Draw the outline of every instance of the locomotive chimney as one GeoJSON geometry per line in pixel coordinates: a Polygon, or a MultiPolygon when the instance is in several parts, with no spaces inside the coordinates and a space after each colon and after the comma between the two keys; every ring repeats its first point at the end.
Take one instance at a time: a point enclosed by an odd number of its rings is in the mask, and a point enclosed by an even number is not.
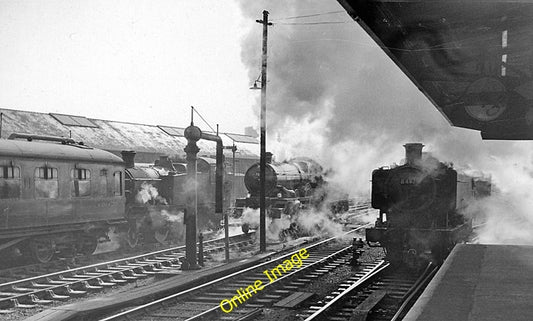
{"type": "Polygon", "coordinates": [[[125,163],[127,169],[128,168],[133,168],[135,164],[134,160],[136,153],[137,152],[131,151],[121,151],[122,158],[125,163]]]}
{"type": "Polygon", "coordinates": [[[424,146],[423,144],[419,143],[407,143],[403,146],[405,147],[405,152],[406,164],[413,164],[421,160],[422,156],[422,150],[424,146]]]}
{"type": "Polygon", "coordinates": [[[268,164],[272,163],[272,159],[273,155],[271,152],[266,152],[265,155],[265,160],[267,164],[268,164]]]}
{"type": "Polygon", "coordinates": [[[174,169],[173,165],[169,156],[160,156],[160,158],[158,162],[158,165],[169,170],[174,170],[174,169]]]}

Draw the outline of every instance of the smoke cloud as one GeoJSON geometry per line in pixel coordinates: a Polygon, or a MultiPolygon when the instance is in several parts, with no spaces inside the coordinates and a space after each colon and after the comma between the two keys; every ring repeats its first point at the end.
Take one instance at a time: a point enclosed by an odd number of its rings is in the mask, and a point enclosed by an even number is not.
{"type": "MultiPolygon", "coordinates": [[[[267,148],[275,154],[280,161],[296,156],[305,155],[316,159],[338,173],[334,176],[353,195],[368,194],[370,173],[378,165],[385,165],[398,160],[403,155],[401,144],[410,141],[421,141],[430,132],[436,135],[447,131],[449,126],[438,112],[360,27],[356,24],[336,2],[308,1],[281,1],[255,2],[241,1],[241,7],[244,15],[252,21],[259,19],[264,8],[269,11],[273,26],[269,27],[267,109],[267,148]],[[299,19],[284,19],[288,17],[334,12],[335,13],[299,19]],[[292,23],[312,23],[316,22],[342,22],[338,24],[296,25],[292,23]]],[[[243,41],[242,58],[249,68],[250,81],[255,80],[260,72],[262,29],[261,24],[255,24],[243,41]]]]}
{"type": "MultiPolygon", "coordinates": [[[[347,14],[337,2],[312,0],[272,1],[242,1],[240,5],[243,15],[250,20],[249,31],[242,41],[242,60],[248,66],[250,83],[257,79],[261,69],[262,26],[254,21],[262,18],[262,10],[268,10],[273,25],[269,27],[268,50],[267,123],[267,149],[275,154],[279,161],[296,156],[306,156],[314,158],[326,168],[332,168],[331,180],[344,187],[351,196],[369,196],[371,172],[378,167],[400,162],[404,155],[402,145],[407,142],[422,142],[432,155],[443,161],[453,162],[455,166],[467,171],[479,171],[492,174],[492,181],[502,192],[499,197],[516,205],[506,210],[508,217],[522,216],[524,220],[533,221],[533,215],[522,209],[522,200],[532,199],[533,174],[532,159],[533,144],[529,142],[510,142],[482,141],[479,132],[452,127],[437,110],[373,41],[347,14]],[[314,14],[322,15],[290,19],[314,14]]],[[[520,234],[520,226],[511,225],[509,230],[494,230],[489,233],[509,233],[520,234]]],[[[254,112],[259,113],[260,99],[258,94],[254,112]]]]}
{"type": "Polygon", "coordinates": [[[138,190],[137,195],[136,193],[135,199],[138,204],[144,204],[148,203],[153,204],[159,204],[164,205],[168,204],[166,200],[162,197],[160,196],[158,191],[157,188],[152,185],[148,183],[142,183],[141,186],[140,190],[138,190]]]}

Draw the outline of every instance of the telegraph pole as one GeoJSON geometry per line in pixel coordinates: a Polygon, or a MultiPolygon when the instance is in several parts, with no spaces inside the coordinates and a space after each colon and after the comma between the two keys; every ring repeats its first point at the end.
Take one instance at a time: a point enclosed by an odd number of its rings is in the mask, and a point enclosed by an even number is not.
{"type": "Polygon", "coordinates": [[[261,82],[261,101],[260,124],[260,252],[266,252],[266,204],[265,200],[266,196],[265,180],[266,162],[266,98],[267,76],[267,40],[268,26],[273,24],[268,22],[268,11],[263,10],[263,20],[255,20],[263,25],[262,59],[261,82]]]}

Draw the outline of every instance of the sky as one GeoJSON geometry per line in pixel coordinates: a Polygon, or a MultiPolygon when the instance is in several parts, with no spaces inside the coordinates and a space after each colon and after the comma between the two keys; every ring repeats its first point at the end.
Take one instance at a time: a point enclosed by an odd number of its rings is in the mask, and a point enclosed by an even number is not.
{"type": "Polygon", "coordinates": [[[186,127],[190,121],[190,106],[194,106],[211,125],[220,124],[222,131],[242,133],[245,126],[257,126],[258,122],[254,114],[255,98],[260,93],[251,90],[246,67],[241,60],[240,51],[241,39],[250,27],[261,28],[257,23],[245,20],[237,3],[229,1],[97,1],[63,0],[39,1],[0,0],[0,89],[0,108],[60,113],[131,122],[186,127]]]}

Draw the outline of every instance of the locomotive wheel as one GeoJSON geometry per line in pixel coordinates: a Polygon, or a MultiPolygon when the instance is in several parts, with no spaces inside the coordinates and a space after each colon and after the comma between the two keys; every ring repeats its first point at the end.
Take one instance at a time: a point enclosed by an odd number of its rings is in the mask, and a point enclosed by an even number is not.
{"type": "Polygon", "coordinates": [[[36,240],[32,240],[29,245],[30,253],[33,259],[40,263],[46,263],[50,261],[53,257],[55,253],[55,244],[49,239],[40,239],[36,240]]]}
{"type": "Polygon", "coordinates": [[[139,241],[139,234],[136,228],[131,226],[128,229],[127,233],[126,238],[127,245],[131,248],[135,248],[137,245],[139,241]]]}
{"type": "Polygon", "coordinates": [[[167,228],[162,228],[154,232],[154,236],[155,240],[161,244],[165,244],[169,234],[169,229],[167,228]]]}
{"type": "Polygon", "coordinates": [[[80,253],[84,255],[90,255],[94,253],[97,247],[98,243],[96,237],[86,236],[79,239],[78,238],[78,242],[77,251],[80,253]]]}

